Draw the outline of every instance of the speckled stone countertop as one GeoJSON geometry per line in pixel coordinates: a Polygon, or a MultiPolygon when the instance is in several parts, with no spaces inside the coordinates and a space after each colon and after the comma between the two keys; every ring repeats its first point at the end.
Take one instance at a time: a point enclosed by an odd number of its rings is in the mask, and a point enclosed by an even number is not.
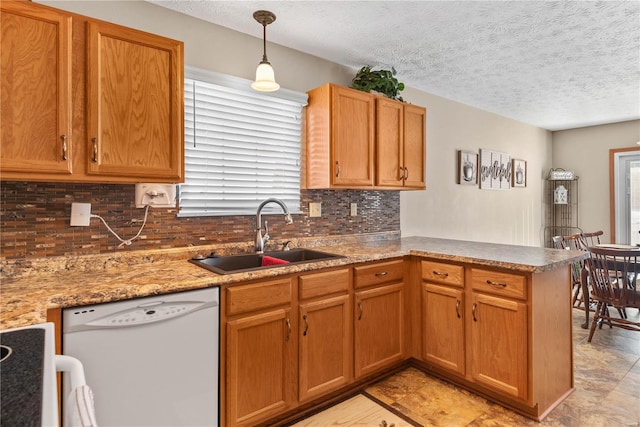
{"type": "MultiPolygon", "coordinates": [[[[468,263],[531,273],[535,273],[557,268],[586,257],[582,252],[421,237],[395,238],[379,240],[379,236],[372,239],[344,238],[324,239],[313,244],[309,241],[293,241],[293,247],[308,247],[345,256],[340,258],[294,265],[287,265],[255,271],[224,275],[215,274],[188,262],[191,257],[201,253],[206,254],[215,248],[202,247],[96,255],[61,257],[24,261],[2,261],[0,292],[0,329],[10,328],[45,322],[47,309],[86,305],[236,283],[248,280],[269,278],[281,275],[410,255],[423,256],[435,259],[468,263]]],[[[231,247],[215,247],[216,251],[223,255],[231,251],[231,247]]],[[[232,249],[241,252],[248,252],[250,248],[236,245],[232,249]]]]}

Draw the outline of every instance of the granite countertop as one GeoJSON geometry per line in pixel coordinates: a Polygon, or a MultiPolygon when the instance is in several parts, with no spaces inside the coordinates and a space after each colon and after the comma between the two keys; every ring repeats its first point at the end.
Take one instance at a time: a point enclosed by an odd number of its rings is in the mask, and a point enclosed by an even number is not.
{"type": "MultiPolygon", "coordinates": [[[[46,322],[47,309],[79,306],[237,283],[254,279],[265,279],[281,275],[410,255],[422,256],[447,261],[462,262],[529,273],[537,273],[556,268],[586,257],[586,253],[542,248],[420,237],[410,237],[381,240],[357,241],[357,239],[326,239],[308,247],[345,256],[341,258],[226,275],[218,275],[186,261],[197,254],[211,252],[208,248],[188,248],[152,251],[140,251],[115,254],[49,258],[40,260],[2,262],[0,293],[0,329],[11,328],[46,322]]],[[[294,243],[294,247],[303,247],[298,244],[294,243]]]]}

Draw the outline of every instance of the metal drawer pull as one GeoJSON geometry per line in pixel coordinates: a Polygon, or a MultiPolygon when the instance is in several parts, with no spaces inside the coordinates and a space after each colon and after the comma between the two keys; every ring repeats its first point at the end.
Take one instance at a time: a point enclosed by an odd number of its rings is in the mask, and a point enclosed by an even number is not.
{"type": "Polygon", "coordinates": [[[91,139],[93,148],[92,162],[97,163],[98,161],[98,152],[97,139],[98,138],[94,137],[91,139]]]}
{"type": "Polygon", "coordinates": [[[476,316],[476,312],[477,304],[475,303],[473,303],[472,308],[472,316],[474,321],[476,322],[478,321],[476,316]]]}
{"type": "Polygon", "coordinates": [[[507,287],[507,283],[501,282],[494,282],[488,279],[487,278],[486,283],[493,286],[506,287],[507,287]]]}
{"type": "Polygon", "coordinates": [[[291,319],[287,318],[285,320],[287,327],[287,333],[285,339],[287,341],[289,340],[291,332],[291,325],[290,320],[291,319]]]}
{"type": "Polygon", "coordinates": [[[363,313],[363,306],[361,301],[358,301],[357,305],[358,307],[359,312],[358,316],[358,320],[361,320],[363,313]]]}
{"type": "Polygon", "coordinates": [[[456,307],[455,307],[457,318],[461,318],[461,315],[459,309],[462,301],[458,300],[456,302],[456,307]]]}
{"type": "Polygon", "coordinates": [[[303,332],[303,336],[306,336],[308,332],[309,326],[307,318],[307,314],[303,315],[303,319],[305,323],[305,328],[303,332]]]}
{"type": "Polygon", "coordinates": [[[382,277],[388,275],[388,272],[386,271],[382,271],[384,272],[378,272],[374,274],[377,277],[382,277]]]}
{"type": "Polygon", "coordinates": [[[448,277],[448,273],[446,272],[440,272],[433,270],[432,273],[437,276],[441,276],[448,277]]]}
{"type": "Polygon", "coordinates": [[[61,135],[62,145],[62,160],[66,160],[68,159],[67,154],[67,141],[66,143],[67,138],[66,134],[62,134],[64,135],[61,135]]]}

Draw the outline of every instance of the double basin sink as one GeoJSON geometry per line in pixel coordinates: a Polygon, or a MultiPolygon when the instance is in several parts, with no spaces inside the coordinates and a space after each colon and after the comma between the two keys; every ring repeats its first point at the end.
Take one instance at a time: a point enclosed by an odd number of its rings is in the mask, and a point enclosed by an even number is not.
{"type": "Polygon", "coordinates": [[[298,248],[285,251],[279,251],[269,252],[262,254],[247,254],[224,256],[211,255],[208,257],[196,257],[188,261],[189,262],[216,273],[221,274],[228,274],[259,270],[326,260],[342,258],[344,256],[308,249],[298,248]]]}

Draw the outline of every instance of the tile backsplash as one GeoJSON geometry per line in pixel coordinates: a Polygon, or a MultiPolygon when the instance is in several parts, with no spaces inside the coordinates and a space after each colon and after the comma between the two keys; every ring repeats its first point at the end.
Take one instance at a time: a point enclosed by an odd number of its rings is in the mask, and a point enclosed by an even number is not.
{"type": "MultiPolygon", "coordinates": [[[[177,209],[150,208],[146,225],[139,239],[129,246],[118,248],[119,242],[97,218],[92,218],[89,227],[70,227],[69,222],[72,202],[92,203],[92,213],[103,217],[113,230],[124,239],[132,237],[138,232],[144,217],[144,209],[134,208],[135,185],[129,184],[92,184],[1,181],[0,186],[0,231],[1,259],[39,258],[50,256],[109,253],[116,251],[175,248],[238,242],[252,242],[255,237],[255,215],[237,216],[177,218],[177,209]]],[[[275,239],[378,233],[400,230],[399,191],[321,190],[301,190],[301,214],[293,214],[294,224],[286,225],[283,220],[269,220],[270,235],[275,239]],[[308,216],[309,202],[322,202],[322,216],[312,218],[308,216]],[[358,216],[349,216],[351,202],[358,204],[358,216]]]]}

